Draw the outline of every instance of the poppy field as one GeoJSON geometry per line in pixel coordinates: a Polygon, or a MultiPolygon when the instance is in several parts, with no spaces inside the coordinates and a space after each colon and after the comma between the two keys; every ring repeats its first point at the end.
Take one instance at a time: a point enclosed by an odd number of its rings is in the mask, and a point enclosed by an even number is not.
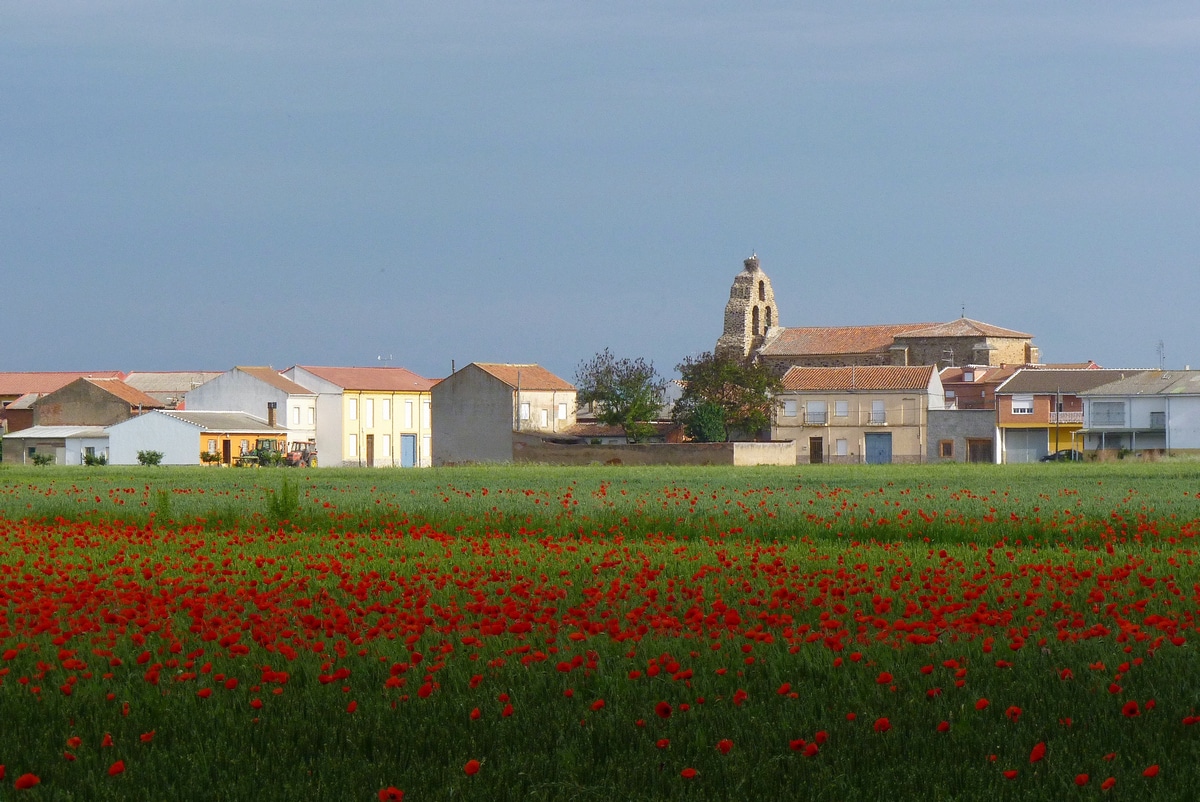
{"type": "Polygon", "coordinates": [[[750,469],[506,468],[435,470],[0,469],[0,799],[881,799],[1181,799],[1200,786],[1200,464],[889,467],[750,469]]]}

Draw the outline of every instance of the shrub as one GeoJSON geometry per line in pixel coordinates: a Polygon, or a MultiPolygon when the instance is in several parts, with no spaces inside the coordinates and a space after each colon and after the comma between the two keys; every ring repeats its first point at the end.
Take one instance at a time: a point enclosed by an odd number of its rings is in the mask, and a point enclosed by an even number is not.
{"type": "Polygon", "coordinates": [[[43,466],[55,464],[56,460],[54,454],[42,454],[36,453],[32,455],[33,464],[37,466],[43,466]]]}
{"type": "Polygon", "coordinates": [[[150,450],[140,450],[137,454],[138,463],[145,466],[156,466],[160,464],[164,456],[162,452],[150,450]]]}
{"type": "Polygon", "coordinates": [[[89,466],[103,466],[107,464],[107,455],[103,454],[84,454],[84,465],[89,466]]]}

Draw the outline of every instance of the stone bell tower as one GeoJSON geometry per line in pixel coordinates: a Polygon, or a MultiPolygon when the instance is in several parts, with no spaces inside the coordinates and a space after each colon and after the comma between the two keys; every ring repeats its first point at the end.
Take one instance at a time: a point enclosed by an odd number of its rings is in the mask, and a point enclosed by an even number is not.
{"type": "Polygon", "coordinates": [[[727,357],[745,360],[762,344],[769,329],[779,325],[773,291],[770,280],[760,267],[758,256],[753,255],[744,261],[744,269],[734,278],[724,316],[724,330],[716,345],[715,354],[719,357],[727,357]]]}

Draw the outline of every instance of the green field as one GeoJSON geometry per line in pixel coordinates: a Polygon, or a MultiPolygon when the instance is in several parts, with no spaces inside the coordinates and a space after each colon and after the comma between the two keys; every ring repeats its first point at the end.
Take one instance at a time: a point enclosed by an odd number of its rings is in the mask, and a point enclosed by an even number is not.
{"type": "Polygon", "coordinates": [[[8,734],[0,743],[0,798],[93,799],[378,799],[393,787],[412,799],[812,799],[1184,797],[1200,782],[1198,647],[1200,465],[1154,464],[642,469],[483,468],[423,471],[75,468],[0,469],[0,717],[8,734]]]}

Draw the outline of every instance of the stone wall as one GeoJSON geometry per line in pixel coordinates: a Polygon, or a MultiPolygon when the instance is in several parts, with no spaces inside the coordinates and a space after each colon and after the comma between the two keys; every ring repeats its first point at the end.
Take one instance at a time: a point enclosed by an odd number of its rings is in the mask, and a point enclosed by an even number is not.
{"type": "Polygon", "coordinates": [[[959,410],[932,410],[928,411],[927,438],[927,456],[929,462],[966,462],[968,458],[968,439],[991,440],[995,439],[996,414],[994,410],[981,409],[977,410],[957,409],[959,410]],[[941,456],[940,443],[947,440],[952,441],[953,455],[947,458],[941,456]]]}
{"type": "Polygon", "coordinates": [[[723,332],[714,349],[716,356],[741,360],[747,358],[751,352],[762,344],[767,329],[779,326],[778,312],[769,278],[761,269],[757,256],[752,256],[744,261],[744,270],[735,277],[725,311],[723,332]]]}
{"type": "Polygon", "coordinates": [[[514,462],[536,463],[558,465],[726,465],[739,466],[762,465],[796,465],[796,444],[791,441],[704,443],[656,443],[601,445],[553,443],[532,435],[514,434],[512,458],[514,462]]]}

